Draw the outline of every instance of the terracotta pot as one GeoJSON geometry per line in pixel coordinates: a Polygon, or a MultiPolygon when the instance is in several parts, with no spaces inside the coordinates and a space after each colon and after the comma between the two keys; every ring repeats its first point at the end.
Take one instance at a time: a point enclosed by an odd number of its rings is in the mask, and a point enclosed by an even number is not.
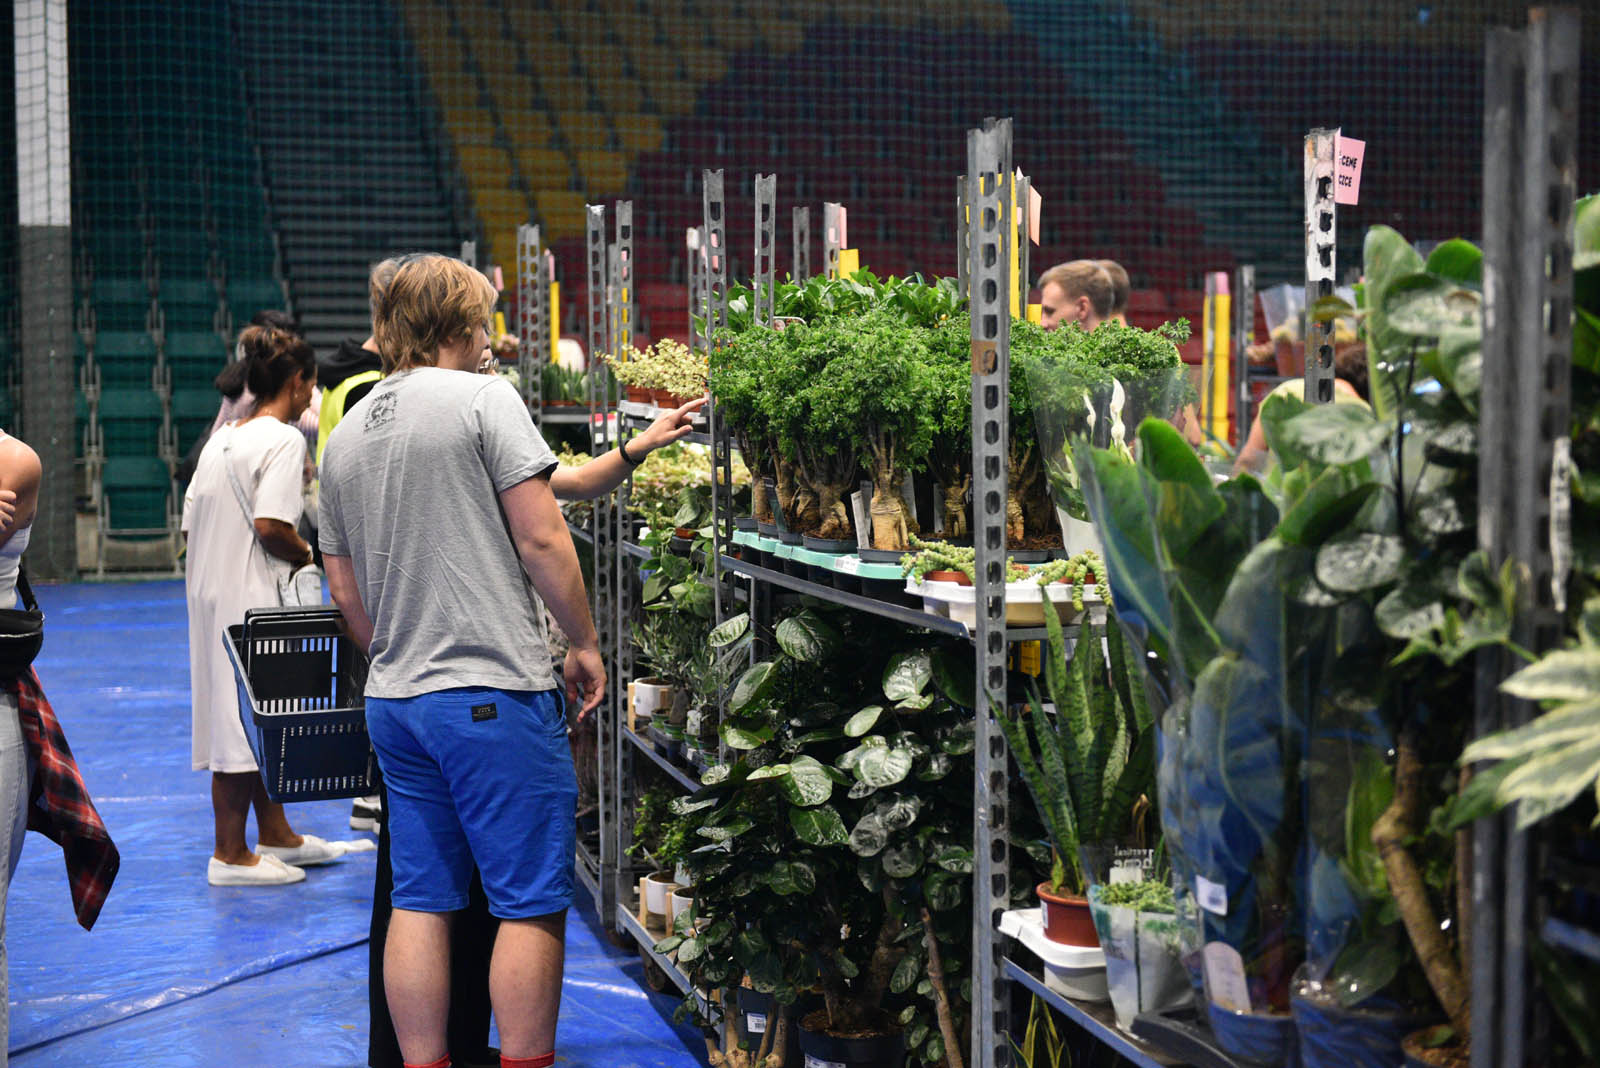
{"type": "Polygon", "coordinates": [[[1278,375],[1286,377],[1303,376],[1305,371],[1305,341],[1275,340],[1274,345],[1274,356],[1278,375]]]}
{"type": "Polygon", "coordinates": [[[1091,947],[1100,945],[1087,897],[1060,895],[1051,891],[1049,883],[1041,882],[1035,890],[1040,901],[1045,934],[1049,940],[1067,945],[1091,947]]]}
{"type": "Polygon", "coordinates": [[[628,401],[635,403],[648,404],[652,402],[652,392],[643,388],[629,385],[626,389],[626,397],[628,401]]]}
{"type": "Polygon", "coordinates": [[[925,581],[937,581],[952,582],[962,586],[972,586],[973,582],[961,571],[930,571],[925,576],[925,581]]]}

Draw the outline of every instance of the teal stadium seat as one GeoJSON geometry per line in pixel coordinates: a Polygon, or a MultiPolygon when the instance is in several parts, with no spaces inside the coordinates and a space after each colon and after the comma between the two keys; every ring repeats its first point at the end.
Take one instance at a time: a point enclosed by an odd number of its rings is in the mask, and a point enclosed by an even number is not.
{"type": "Polygon", "coordinates": [[[154,457],[107,457],[102,473],[101,521],[103,534],[119,537],[148,539],[171,536],[168,518],[173,487],[166,463],[154,457]]]}
{"type": "Polygon", "coordinates": [[[143,331],[118,330],[97,333],[94,348],[94,358],[99,374],[99,383],[102,389],[151,388],[157,356],[155,338],[143,331]]]}
{"type": "Polygon", "coordinates": [[[140,277],[101,277],[94,280],[91,291],[91,302],[94,310],[96,331],[131,331],[148,329],[152,302],[148,287],[140,277]]]}
{"type": "Polygon", "coordinates": [[[220,404],[220,396],[214,388],[184,388],[174,390],[171,401],[171,411],[176,433],[177,452],[180,457],[186,456],[200,436],[207,431],[215,418],[220,404]]]}
{"type": "Polygon", "coordinates": [[[212,330],[196,331],[168,332],[165,341],[165,354],[174,390],[208,387],[228,362],[228,349],[221,337],[212,330]]]}
{"type": "Polygon", "coordinates": [[[236,327],[248,322],[259,311],[269,309],[284,309],[286,302],[282,288],[277,281],[269,277],[239,277],[230,279],[227,285],[227,298],[231,316],[236,327]]]}
{"type": "Polygon", "coordinates": [[[161,397],[152,390],[147,388],[104,389],[100,395],[97,412],[101,438],[107,459],[137,457],[157,458],[160,454],[160,440],[165,414],[161,397]]]}
{"type": "Polygon", "coordinates": [[[220,300],[216,286],[204,277],[185,278],[170,277],[164,271],[157,296],[162,311],[164,328],[168,335],[178,331],[214,330],[220,300]]]}

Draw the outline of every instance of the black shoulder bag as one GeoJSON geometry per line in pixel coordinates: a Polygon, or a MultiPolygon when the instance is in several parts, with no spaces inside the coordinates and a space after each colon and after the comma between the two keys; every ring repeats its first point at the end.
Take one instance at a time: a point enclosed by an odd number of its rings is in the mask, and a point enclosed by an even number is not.
{"type": "Polygon", "coordinates": [[[9,680],[16,678],[27,671],[42,646],[44,634],[44,614],[39,609],[24,571],[18,570],[17,589],[24,608],[0,609],[0,679],[9,680]]]}

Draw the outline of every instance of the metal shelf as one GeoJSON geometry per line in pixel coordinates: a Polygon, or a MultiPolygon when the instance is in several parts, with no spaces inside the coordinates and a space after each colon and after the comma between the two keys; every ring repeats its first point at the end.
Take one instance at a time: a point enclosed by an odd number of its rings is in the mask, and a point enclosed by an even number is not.
{"type": "Polygon", "coordinates": [[[617,913],[618,929],[628,934],[638,943],[642,952],[662,970],[677,989],[686,995],[693,992],[702,1014],[711,1017],[715,1008],[698,990],[691,991],[691,984],[687,976],[669,956],[656,952],[654,947],[658,937],[639,923],[636,915],[625,907],[625,903],[619,902],[617,913]]]}
{"type": "Polygon", "coordinates": [[[1169,1068],[1182,1062],[1167,1059],[1124,1033],[1116,1027],[1110,1004],[1091,1004],[1074,1001],[1047,987],[1043,980],[1009,957],[1003,960],[1004,976],[1019,983],[1096,1039],[1139,1068],[1169,1068]]]}
{"type": "MultiPolygon", "coordinates": [[[[619,421],[631,426],[646,426],[670,412],[670,409],[624,401],[617,406],[619,421]]],[[[709,446],[712,440],[704,429],[695,429],[679,440],[701,445],[709,446]]],[[[694,419],[692,425],[703,427],[707,423],[702,413],[694,419]]]]}
{"type": "Polygon", "coordinates": [[[582,541],[588,544],[592,545],[594,541],[593,535],[585,528],[574,524],[568,519],[567,524],[569,532],[574,539],[582,541]]]}
{"type": "Polygon", "coordinates": [[[586,407],[547,406],[541,409],[538,419],[540,424],[563,425],[587,425],[590,421],[590,414],[586,407]]]}
{"type": "Polygon", "coordinates": [[[651,550],[636,543],[625,540],[621,540],[619,544],[621,552],[625,555],[631,556],[641,560],[649,560],[652,555],[651,550]]]}
{"type": "Polygon", "coordinates": [[[1600,935],[1594,931],[1550,916],[1544,921],[1541,934],[1545,942],[1551,945],[1571,952],[1581,956],[1592,962],[1600,963],[1600,935]]]}
{"type": "Polygon", "coordinates": [[[575,872],[578,880],[587,890],[595,902],[599,902],[599,862],[580,840],[576,848],[575,872]]]}
{"type": "Polygon", "coordinates": [[[621,734],[683,788],[691,793],[700,789],[701,783],[684,769],[657,751],[650,741],[640,736],[632,730],[623,727],[621,734]]]}
{"type": "MultiPolygon", "coordinates": [[[[832,603],[873,614],[909,625],[972,640],[973,632],[963,623],[919,609],[824,585],[724,555],[721,559],[723,567],[738,574],[832,603]]],[[[1047,636],[1046,627],[1007,628],[1006,637],[1009,642],[1044,640],[1047,636]]],[[[1070,625],[1063,627],[1064,634],[1076,634],[1076,626],[1070,625]]]]}

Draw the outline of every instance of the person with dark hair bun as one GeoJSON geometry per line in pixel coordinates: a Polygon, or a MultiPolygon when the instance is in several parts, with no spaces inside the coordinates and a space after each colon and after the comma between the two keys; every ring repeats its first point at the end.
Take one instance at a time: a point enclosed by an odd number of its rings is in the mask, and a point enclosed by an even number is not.
{"type": "Polygon", "coordinates": [[[304,880],[304,865],[327,863],[344,855],[345,845],[294,833],[281,805],[269,800],[239,719],[236,685],[220,636],[226,626],[242,623],[247,609],[279,605],[278,578],[311,561],[311,548],[295,529],[302,512],[302,474],[307,442],[294,423],[308,407],[317,372],[311,346],[296,334],[270,326],[250,326],[239,337],[247,386],[257,399],[252,415],[220,426],[204,447],[184,499],[182,527],[188,543],[186,581],[190,646],[192,713],[192,768],[211,771],[216,843],[206,871],[211,885],[281,885],[304,880]],[[259,844],[253,852],[245,841],[246,819],[255,807],[259,844]]]}

